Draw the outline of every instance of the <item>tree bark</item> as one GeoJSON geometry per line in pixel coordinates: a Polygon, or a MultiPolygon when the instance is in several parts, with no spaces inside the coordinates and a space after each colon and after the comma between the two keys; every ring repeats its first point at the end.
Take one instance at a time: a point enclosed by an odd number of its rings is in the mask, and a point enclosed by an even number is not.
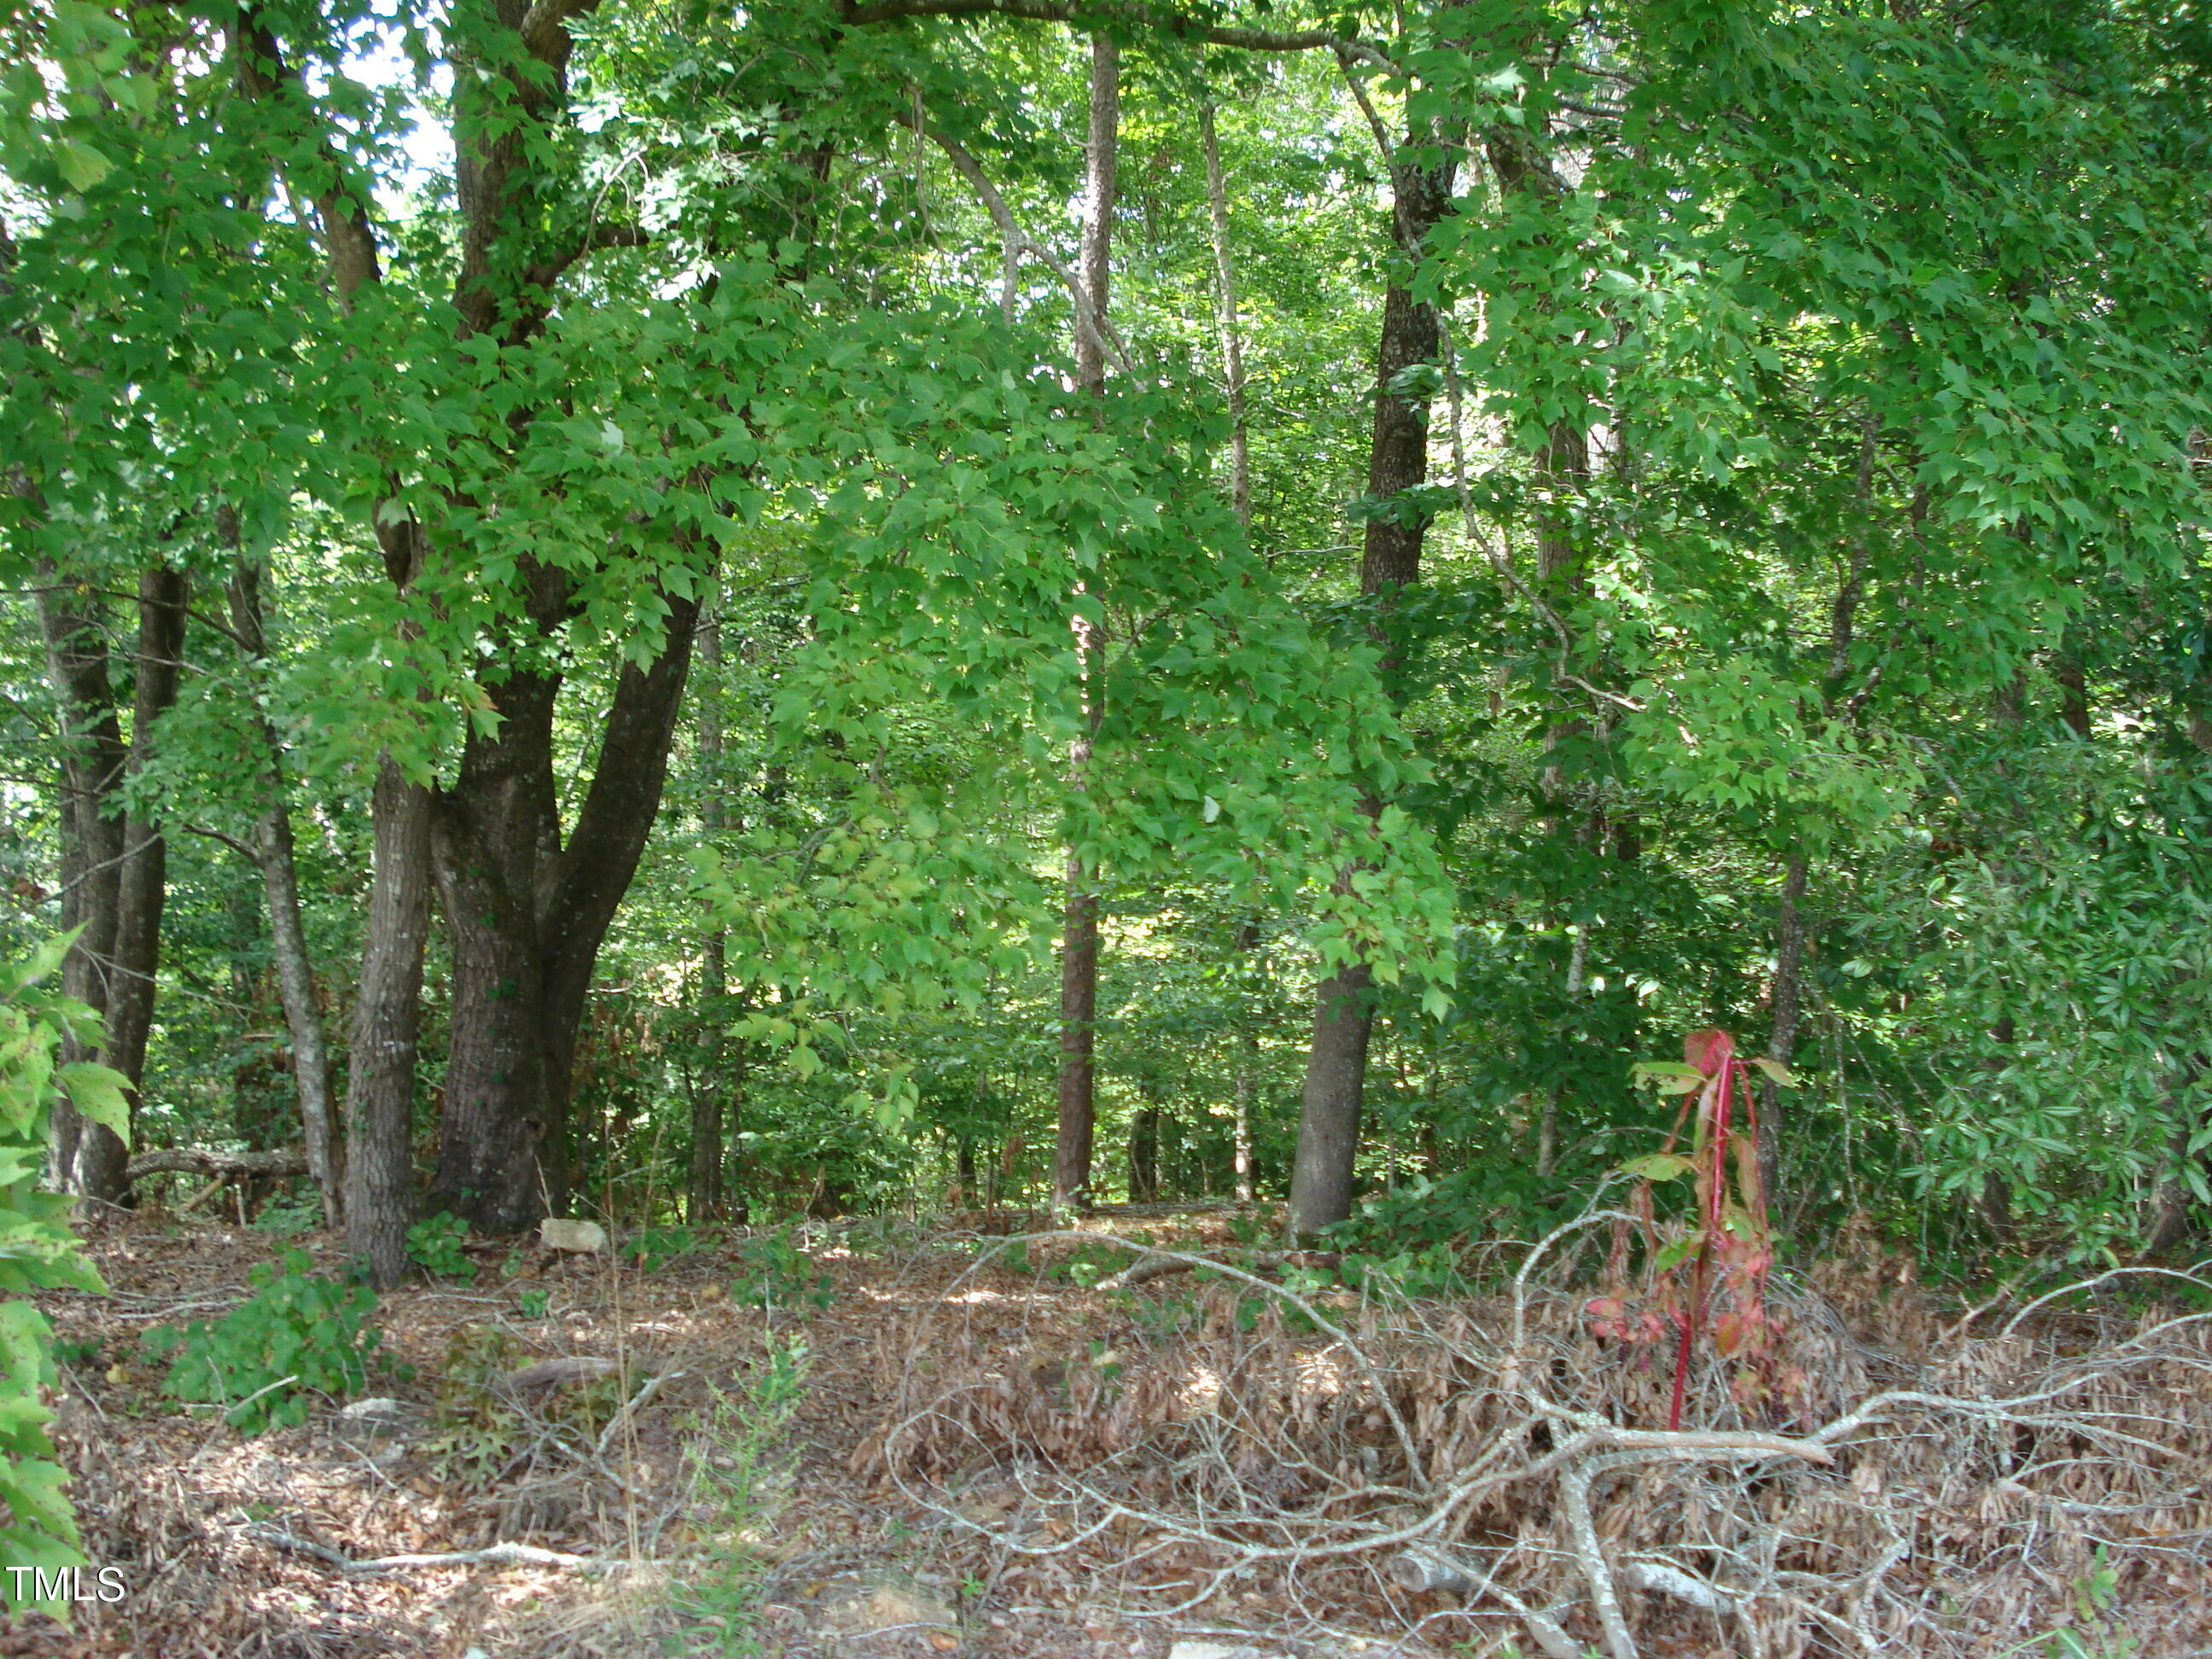
{"type": "MultiPolygon", "coordinates": [[[[514,672],[486,688],[500,717],[495,731],[472,726],[453,785],[438,792],[431,815],[432,864],[453,955],[452,1037],[432,1202],[489,1234],[520,1231],[566,1203],[568,1189],[567,1114],[575,1045],[598,952],[638,864],[658,809],[693,645],[698,602],[671,596],[665,641],[649,669],[625,666],[602,729],[597,767],[571,836],[562,842],[553,715],[562,681],[556,674],[514,672]]],[[[565,576],[541,567],[531,573],[532,621],[547,639],[567,620],[571,599],[565,576]]]]}
{"type": "MultiPolygon", "coordinates": [[[[61,921],[64,930],[81,930],[63,965],[63,993],[104,1015],[109,1005],[124,847],[122,822],[105,810],[123,779],[128,757],[117,712],[101,618],[49,567],[41,570],[38,599],[41,629],[61,736],[60,846],[61,921]]],[[[51,1121],[49,1180],[58,1191],[82,1193],[77,1157],[90,1126],[64,1101],[55,1102],[51,1121]]],[[[88,1060],[94,1054],[72,1038],[64,1043],[64,1060],[88,1060]]]]}
{"type": "MultiPolygon", "coordinates": [[[[1091,875],[1079,851],[1067,857],[1061,952],[1060,1056],[1057,1083],[1054,1203],[1061,1206],[1087,1207],[1095,1134],[1095,1048],[1099,938],[1098,901],[1090,888],[1091,875]]],[[[1085,163],[1086,189],[1080,264],[1084,302],[1079,309],[1075,343],[1078,383],[1102,398],[1105,385],[1105,329],[1109,300],[1112,221],[1115,201],[1119,100],[1119,51],[1110,39],[1101,33],[1092,39],[1085,163]]],[[[1079,616],[1073,620],[1084,698],[1083,728],[1070,747],[1070,784],[1078,793],[1085,789],[1095,734],[1103,717],[1100,645],[1088,623],[1079,616]]]]}
{"type": "MultiPolygon", "coordinates": [[[[331,1061],[319,1008],[300,897],[282,742],[273,724],[257,704],[252,716],[266,760],[265,804],[256,825],[254,849],[267,906],[279,995],[289,1036],[293,1070],[308,1170],[321,1198],[326,1226],[335,1230],[343,1223],[342,1170],[333,1120],[331,1061]]],[[[240,558],[229,586],[229,602],[234,631],[248,656],[258,663],[267,656],[258,566],[240,558]]]]}
{"type": "MultiPolygon", "coordinates": [[[[1407,508],[1402,496],[1427,480],[1428,400],[1423,395],[1399,396],[1392,385],[1401,371],[1435,360],[1440,338],[1437,311],[1412,293],[1410,268],[1396,274],[1385,293],[1377,368],[1367,495],[1373,501],[1395,504],[1367,519],[1363,544],[1360,591],[1376,603],[1387,675],[1394,674],[1400,653],[1388,638],[1388,620],[1401,589],[1419,580],[1421,552],[1430,515],[1407,508]]],[[[1314,1028],[1304,1090],[1291,1195],[1291,1225],[1297,1233],[1312,1232],[1346,1218],[1351,1214],[1372,1018],[1370,964],[1353,962],[1337,969],[1317,986],[1314,1028]]],[[[1401,164],[1392,169],[1397,216],[1411,258],[1449,207],[1449,173],[1401,164]]],[[[1383,802],[1371,798],[1366,804],[1370,816],[1379,816],[1383,802]]]]}
{"type": "Polygon", "coordinates": [[[372,802],[373,872],[362,968],[351,1024],[346,1115],[348,1148],[343,1187],[348,1249],[381,1287],[394,1284],[408,1270],[404,1234],[413,1217],[412,1128],[422,982],[431,890],[429,791],[406,778],[388,757],[381,763],[372,802]]]}
{"type": "MultiPolygon", "coordinates": [[[[187,589],[183,575],[157,564],[139,576],[131,739],[123,744],[97,617],[70,605],[51,580],[41,586],[42,629],[62,721],[73,740],[65,744],[65,830],[76,850],[64,855],[64,879],[78,896],[73,920],[87,926],[64,974],[64,987],[98,1010],[105,1019],[105,1043],[96,1058],[129,1079],[135,1115],[154,1012],[166,883],[166,842],[155,823],[123,807],[123,790],[150,760],[160,719],[175,702],[181,668],[187,589]]],[[[81,1119],[64,1103],[56,1107],[52,1152],[56,1186],[87,1200],[121,1206],[130,1199],[127,1146],[113,1132],[81,1119]]]]}

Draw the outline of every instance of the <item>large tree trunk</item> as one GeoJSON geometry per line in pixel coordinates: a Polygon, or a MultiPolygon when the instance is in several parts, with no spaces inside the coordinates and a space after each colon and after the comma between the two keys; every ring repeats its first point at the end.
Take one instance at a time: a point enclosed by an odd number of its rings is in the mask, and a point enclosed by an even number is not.
{"type": "MultiPolygon", "coordinates": [[[[1087,1206],[1095,1135],[1095,1048],[1099,938],[1098,902],[1081,854],[1071,852],[1067,860],[1061,951],[1060,1057],[1057,1084],[1054,1202],[1061,1206],[1087,1206]]],[[[1089,89],[1085,210],[1081,252],[1081,281],[1085,298],[1075,333],[1077,376],[1083,387],[1103,398],[1105,383],[1105,330],[1109,315],[1112,218],[1115,204],[1119,101],[1119,49],[1103,33],[1093,36],[1089,89]]],[[[1083,687],[1085,729],[1070,748],[1070,781],[1073,789],[1084,789],[1096,732],[1103,715],[1103,665],[1099,642],[1085,620],[1073,620],[1083,687]]]]}
{"type": "MultiPolygon", "coordinates": [[[[488,689],[500,717],[495,731],[472,726],[453,786],[439,793],[432,817],[433,866],[453,954],[453,1030],[433,1200],[487,1234],[520,1231],[567,1202],[568,1188],[567,1117],[574,1054],[598,952],[634,874],[658,809],[697,623],[698,602],[671,597],[666,639],[650,669],[623,668],[602,732],[596,771],[570,838],[562,842],[554,723],[558,677],[515,672],[488,689]]],[[[569,599],[565,578],[543,568],[532,574],[534,619],[548,635],[565,619],[569,599]]]]}
{"type": "MultiPolygon", "coordinates": [[[[326,1226],[336,1230],[342,1223],[342,1176],[333,1121],[331,1062],[317,1000],[298,887],[295,853],[281,740],[274,725],[257,704],[253,717],[267,765],[264,806],[255,829],[254,860],[263,880],[279,995],[289,1036],[293,1073],[308,1167],[321,1199],[326,1226]]],[[[258,566],[240,558],[230,585],[229,596],[234,632],[248,656],[258,662],[266,655],[258,566]]]]}
{"type": "MultiPolygon", "coordinates": [[[[102,623],[80,594],[64,586],[50,567],[41,572],[38,607],[61,736],[60,859],[62,926],[79,933],[63,965],[63,993],[104,1014],[109,1003],[124,843],[122,822],[104,810],[120,784],[128,759],[114,701],[102,623]]],[[[59,1191],[80,1193],[78,1157],[90,1126],[64,1101],[56,1102],[52,1116],[49,1179],[59,1191]]],[[[73,1039],[65,1044],[65,1060],[87,1060],[93,1056],[73,1039]]]]}
{"type": "MultiPolygon", "coordinates": [[[[58,704],[70,740],[65,744],[64,877],[77,901],[64,913],[87,928],[64,970],[64,986],[104,1015],[106,1041],[97,1058],[130,1079],[134,1114],[153,1018],[166,885],[166,843],[153,822],[121,809],[122,789],[149,760],[160,717],[175,702],[181,668],[187,589],[183,575],[156,565],[140,575],[131,741],[126,751],[121,742],[104,646],[97,640],[98,618],[75,606],[51,580],[41,586],[42,625],[58,704]]],[[[52,1150],[55,1184],[88,1200],[120,1206],[130,1199],[127,1149],[122,1139],[61,1105],[56,1109],[52,1150]]]]}
{"type": "MultiPolygon", "coordinates": [[[[1309,1233],[1342,1220],[1351,1214],[1372,1015],[1372,972],[1366,963],[1352,963],[1324,978],[1316,989],[1315,1025],[1304,1091],[1290,1204],[1292,1231],[1309,1233]]],[[[1434,361],[1440,343],[1437,312],[1411,292],[1411,270],[1401,269],[1386,290],[1378,355],[1367,495],[1389,501],[1426,482],[1428,405],[1425,397],[1394,395],[1391,383],[1406,368],[1434,361]]],[[[1399,591],[1419,580],[1427,515],[1407,513],[1374,515],[1366,521],[1361,569],[1361,592],[1376,602],[1388,675],[1395,672],[1398,653],[1387,638],[1389,617],[1399,591]]],[[[1401,166],[1393,168],[1398,217],[1413,254],[1449,205],[1449,179],[1447,173],[1401,166]]],[[[1370,799],[1370,815],[1379,815],[1383,803],[1370,799]]]]}
{"type": "Polygon", "coordinates": [[[374,866],[362,969],[351,1024],[346,1115],[348,1149],[343,1186],[348,1248],[380,1286],[393,1284],[406,1272],[405,1231],[413,1218],[412,1127],[422,981],[431,891],[430,791],[407,780],[393,762],[382,762],[373,796],[374,866]]]}

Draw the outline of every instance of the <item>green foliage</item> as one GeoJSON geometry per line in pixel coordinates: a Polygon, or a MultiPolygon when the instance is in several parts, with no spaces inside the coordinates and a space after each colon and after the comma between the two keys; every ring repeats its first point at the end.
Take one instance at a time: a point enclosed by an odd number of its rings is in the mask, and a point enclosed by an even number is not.
{"type": "Polygon", "coordinates": [[[749,1236],[738,1245],[733,1263],[729,1294],[739,1303],[799,1312],[828,1309],[836,1299],[835,1282],[828,1273],[816,1271],[813,1261],[798,1245],[789,1225],[749,1236]]]}
{"type": "Polygon", "coordinates": [[[253,1228],[280,1239],[293,1238],[315,1230],[322,1224],[323,1212],[319,1201],[310,1197],[298,1203],[273,1203],[267,1206],[253,1218],[253,1228]]]}
{"type": "Polygon", "coordinates": [[[362,1389],[372,1370],[390,1368],[379,1347],[380,1334],[369,1325],[377,1301],[369,1287],[309,1273],[313,1261],[303,1250],[288,1249],[276,1261],[258,1264],[249,1272],[255,1293],[219,1321],[152,1328],[142,1340],[149,1357],[171,1362],[163,1391],[182,1401],[221,1406],[228,1420],[246,1434],[304,1423],[314,1396],[343,1396],[362,1389]]]}
{"type": "Polygon", "coordinates": [[[405,1234],[408,1257],[434,1277],[454,1279],[463,1283],[473,1282],[477,1265],[467,1256],[462,1246],[468,1231],[466,1222],[449,1212],[441,1212],[410,1225],[405,1234]]]}
{"type": "Polygon", "coordinates": [[[2107,1549],[2100,1544],[2096,1550],[2094,1567],[2074,1584],[2075,1622],[2049,1633],[2044,1639],[2046,1659],[2134,1659],[2140,1644],[2118,1628],[2120,1574],[2109,1561],[2107,1549]]]}
{"type": "Polygon", "coordinates": [[[527,1419],[495,1384],[523,1363],[522,1350],[511,1336],[500,1329],[479,1327],[459,1329],[452,1335],[435,1388],[421,1447],[443,1481],[470,1491],[482,1491],[508,1470],[514,1455],[528,1441],[532,1429],[527,1419]]]}
{"type": "Polygon", "coordinates": [[[736,1388],[713,1389],[710,1404],[689,1436],[696,1492],[713,1521],[713,1531],[696,1565],[680,1576],[673,1597],[679,1611],[700,1627],[720,1654],[747,1656],[762,1651],[755,1634],[762,1592],[773,1559],[763,1551],[789,1480],[780,1446],[804,1389],[809,1366],[808,1349],[797,1337],[770,1342],[758,1371],[736,1388]]]}
{"type": "MultiPolygon", "coordinates": [[[[105,1066],[61,1059],[66,1041],[87,1048],[96,1046],[100,1023],[83,1005],[40,988],[59,966],[72,939],[61,936],[0,965],[0,1290],[11,1297],[0,1304],[0,1501],[7,1504],[8,1522],[0,1527],[0,1548],[9,1564],[48,1568],[84,1565],[74,1513],[46,1425],[52,1419],[40,1391],[55,1382],[52,1326],[21,1295],[31,1290],[64,1286],[99,1292],[106,1286],[83,1256],[67,1224],[68,1199],[36,1189],[52,1109],[64,1099],[88,1118],[129,1133],[122,1079],[105,1066]]],[[[33,1605],[14,1577],[0,1573],[0,1596],[10,1605],[33,1605]]],[[[36,1603],[64,1618],[66,1607],[36,1603]]]]}
{"type": "Polygon", "coordinates": [[[633,1231],[623,1240],[622,1253],[646,1272],[655,1272],[673,1261],[703,1250],[708,1245],[697,1230],[685,1225],[646,1227],[633,1231]]]}

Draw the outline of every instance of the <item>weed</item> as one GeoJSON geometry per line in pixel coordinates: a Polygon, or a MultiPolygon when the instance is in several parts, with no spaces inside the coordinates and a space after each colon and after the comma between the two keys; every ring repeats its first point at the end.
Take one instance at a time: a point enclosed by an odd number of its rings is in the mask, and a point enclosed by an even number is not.
{"type": "Polygon", "coordinates": [[[2139,1646],[2134,1639],[2114,1629],[2113,1614],[2118,1602],[2119,1577],[2103,1546],[2097,1547],[2094,1568],[2074,1584],[2074,1597],[2078,1624],[2052,1630],[2044,1639],[2046,1659],[2134,1659],[2139,1646]]]}
{"type": "Polygon", "coordinates": [[[813,1260],[797,1247],[789,1225],[746,1239],[739,1247],[731,1284],[732,1299],[768,1308],[810,1306],[826,1310],[835,1301],[834,1282],[829,1274],[815,1272],[813,1260]]]}
{"type": "Polygon", "coordinates": [[[544,1289],[532,1289],[519,1292],[520,1312],[522,1318],[531,1321],[539,1320],[546,1316],[550,1293],[544,1289]]]}
{"type": "Polygon", "coordinates": [[[293,1238],[315,1230],[322,1224],[323,1214],[319,1200],[311,1199],[299,1203],[273,1203],[264,1207],[251,1224],[254,1229],[277,1238],[293,1238]]]}
{"type": "Polygon", "coordinates": [[[761,1653],[756,1630],[768,1565],[759,1549],[780,1509],[789,1480],[775,1454],[803,1389],[808,1369],[808,1349],[795,1337],[769,1345],[765,1363],[750,1380],[730,1390],[714,1389],[708,1409],[694,1423],[696,1490],[702,1505],[712,1515],[711,1533],[695,1573],[676,1593],[677,1607],[711,1636],[719,1652],[733,1657],[761,1653]]]}
{"type": "Polygon", "coordinates": [[[647,1226],[630,1232],[623,1242],[622,1253],[636,1263],[643,1272],[653,1273],[675,1261],[703,1249],[706,1244],[696,1229],[686,1225],[647,1226]]]}
{"type": "Polygon", "coordinates": [[[463,1251],[462,1243],[467,1234],[466,1222],[449,1212],[441,1212],[411,1225],[406,1232],[406,1250],[410,1258],[434,1276],[466,1283],[473,1281],[477,1267],[463,1251]]]}
{"type": "Polygon", "coordinates": [[[369,1287],[307,1273],[312,1261],[303,1250],[289,1249],[275,1262],[259,1264],[250,1272],[257,1293],[216,1322],[195,1322],[183,1328],[155,1327],[141,1340],[149,1358],[173,1360],[164,1391],[183,1401],[222,1405],[233,1425],[251,1434],[270,1426],[294,1426],[305,1420],[311,1394],[340,1395],[361,1389],[373,1364],[381,1364],[378,1333],[367,1326],[377,1303],[369,1287]]]}
{"type": "Polygon", "coordinates": [[[1790,1075],[1771,1060],[1741,1060],[1728,1033],[1709,1028],[1685,1038],[1686,1062],[1644,1062],[1634,1068],[1639,1079],[1657,1083],[1662,1093],[1687,1096],[1662,1150],[1629,1160],[1620,1170],[1638,1182],[1631,1205],[1640,1223],[1644,1257],[1643,1292],[1632,1293],[1626,1279],[1631,1231],[1620,1224],[1607,1271],[1607,1291],[1586,1308],[1593,1334],[1631,1345],[1668,1343],[1675,1349],[1669,1431],[1681,1429],[1692,1346],[1709,1318],[1715,1352],[1735,1368],[1731,1387],[1742,1407],[1802,1406],[1808,1386],[1803,1374],[1781,1362],[1778,1324],[1764,1293],[1775,1249],[1759,1167],[1753,1066],[1787,1085],[1790,1075]],[[1655,1214],[1654,1187],[1692,1176],[1693,1215],[1662,1224],[1655,1214]],[[1688,1152],[1676,1152],[1686,1120],[1692,1133],[1688,1152]],[[1716,1290],[1728,1304],[1713,1318],[1716,1290]],[[1730,1121],[1737,1107],[1745,1114],[1741,1131],[1730,1121]]]}
{"type": "Polygon", "coordinates": [[[82,1340],[59,1339],[53,1343],[53,1358],[58,1364],[72,1368],[91,1367],[98,1359],[101,1351],[101,1343],[98,1339],[82,1340]]]}
{"type": "Polygon", "coordinates": [[[1073,1284],[1080,1288],[1088,1289],[1127,1266],[1133,1258],[1132,1253],[1107,1246],[1080,1243],[1047,1268],[1044,1277],[1073,1284]]]}
{"type": "Polygon", "coordinates": [[[422,1445],[441,1483],[477,1491],[490,1486],[529,1457],[539,1435],[555,1443],[591,1444],[624,1400],[625,1378],[618,1373],[564,1387],[554,1393],[535,1419],[520,1409],[498,1385],[524,1359],[523,1351],[512,1337],[495,1328],[477,1327],[459,1329],[451,1339],[422,1445]]]}

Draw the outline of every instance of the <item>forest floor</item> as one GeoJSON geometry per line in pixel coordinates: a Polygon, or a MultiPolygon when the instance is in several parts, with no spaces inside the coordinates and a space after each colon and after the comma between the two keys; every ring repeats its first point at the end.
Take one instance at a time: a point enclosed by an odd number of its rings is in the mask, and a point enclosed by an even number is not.
{"type": "MultiPolygon", "coordinates": [[[[376,1319],[398,1371],[369,1381],[397,1408],[367,1423],[319,1401],[304,1424],[250,1437],[164,1395],[141,1334],[235,1307],[278,1243],[252,1228],[186,1227],[151,1213],[96,1236],[91,1251],[114,1293],[41,1297],[64,1347],[58,1433],[92,1562],[119,1570],[122,1600],[82,1601],[70,1631],[33,1613],[0,1632],[0,1655],[76,1659],[611,1659],[750,1652],[793,1659],[1121,1659],[1602,1653],[1625,1638],[1643,1659],[1772,1659],[1868,1653],[2130,1659],[2212,1654],[2212,1359],[2203,1315],[2115,1301],[1968,1338],[1961,1312],[1876,1250],[1806,1279],[1796,1313],[1806,1364],[1823,1366],[1803,1421],[1834,1421],[1880,1389],[1968,1405],[1905,1407],[1751,1469],[1743,1451],[1571,1431],[1598,1404],[1619,1424],[1663,1422],[1651,1364],[1607,1358],[1575,1316],[1523,1307],[1524,1335],[1603,1375],[1549,1423],[1503,1414],[1515,1389],[1582,1387],[1481,1374],[1514,1310],[1472,1298],[1392,1315],[1346,1292],[1313,1292],[1307,1319],[1252,1282],[1164,1277],[1136,1291],[1085,1288],[1080,1243],[1037,1242],[997,1258],[975,1231],[811,1227],[798,1243],[736,1235],[643,1270],[620,1259],[472,1246],[474,1281],[410,1284],[384,1297],[376,1319]],[[1489,1581],[1430,1585],[1439,1543],[1489,1581]],[[1427,1468],[1379,1480],[1395,1434],[1427,1468]],[[775,1407],[779,1378],[803,1380],[787,1414],[775,1407]],[[1732,1601],[1703,1587],[1731,1579],[1760,1587],[1732,1601]],[[1602,1481],[1586,1537],[1572,1511],[1602,1481]],[[1381,1411],[1358,1382],[1388,1375],[1381,1411]]],[[[1120,1215],[1096,1223],[1187,1249],[1233,1249],[1227,1218],[1120,1215]]],[[[334,1271],[333,1240],[294,1240],[334,1271]]]]}

